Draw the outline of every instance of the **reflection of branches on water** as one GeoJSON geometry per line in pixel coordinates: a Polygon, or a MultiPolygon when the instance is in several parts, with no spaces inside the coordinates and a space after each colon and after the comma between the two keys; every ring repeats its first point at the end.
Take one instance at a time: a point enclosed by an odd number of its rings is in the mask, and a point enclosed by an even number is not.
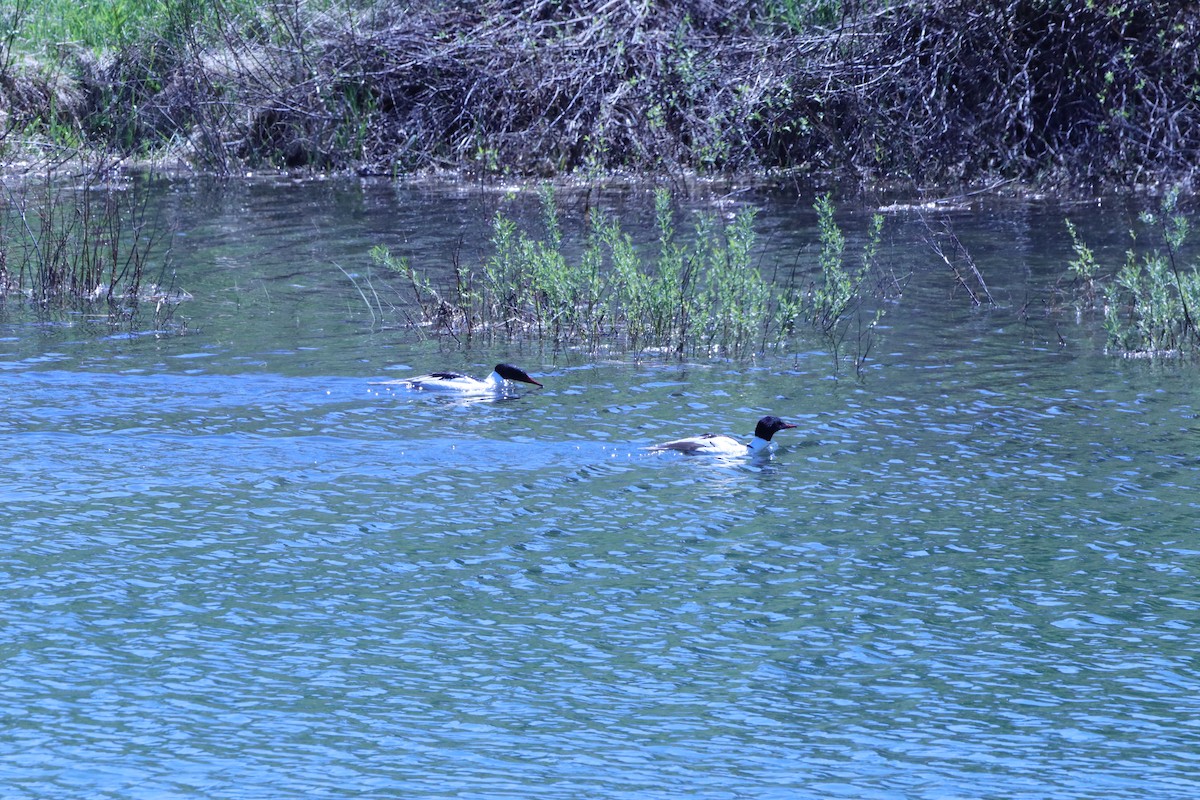
{"type": "Polygon", "coordinates": [[[950,269],[954,276],[956,284],[965,290],[974,305],[996,305],[982,274],[975,263],[970,253],[957,236],[948,219],[944,217],[940,220],[941,230],[935,230],[927,217],[922,214],[921,219],[926,229],[925,240],[934,252],[950,269]]]}

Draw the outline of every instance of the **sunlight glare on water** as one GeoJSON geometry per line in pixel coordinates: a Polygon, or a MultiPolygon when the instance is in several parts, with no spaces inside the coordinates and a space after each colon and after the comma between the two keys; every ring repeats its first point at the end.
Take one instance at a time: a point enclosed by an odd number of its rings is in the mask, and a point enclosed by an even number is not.
{"type": "Polygon", "coordinates": [[[312,196],[276,193],[274,217],[317,218],[275,231],[285,240],[265,261],[250,230],[221,246],[197,220],[189,247],[256,270],[195,267],[208,291],[184,336],[108,340],[14,320],[0,333],[0,377],[7,396],[0,434],[7,457],[0,482],[2,637],[0,775],[5,797],[916,798],[1182,798],[1196,796],[1200,674],[1197,665],[1196,405],[1190,365],[1147,366],[1037,343],[958,309],[894,315],[865,381],[830,380],[828,355],[818,352],[745,364],[638,362],[498,349],[443,349],[367,328],[361,308],[330,293],[340,274],[315,258],[305,271],[279,278],[310,230],[329,228],[312,196]],[[484,376],[499,359],[515,360],[546,384],[501,401],[461,402],[374,383],[445,366],[484,376]],[[746,437],[766,412],[796,422],[765,460],[719,461],[643,452],[649,443],[711,430],[746,437]]]}

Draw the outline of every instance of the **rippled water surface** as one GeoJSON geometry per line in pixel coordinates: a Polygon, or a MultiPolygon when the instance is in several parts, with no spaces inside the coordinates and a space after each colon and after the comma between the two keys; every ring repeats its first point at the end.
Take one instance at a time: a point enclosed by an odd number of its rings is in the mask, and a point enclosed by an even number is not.
{"type": "MultiPolygon", "coordinates": [[[[890,313],[865,380],[835,379],[820,348],[748,363],[643,361],[500,347],[464,348],[419,341],[383,303],[370,311],[346,275],[367,286],[365,249],[379,241],[423,259],[444,258],[495,208],[487,198],[373,187],[172,187],[159,201],[178,227],[174,248],[180,284],[196,297],[178,312],[185,334],[117,336],[72,318],[39,322],[10,311],[1,328],[0,647],[0,796],[7,798],[477,797],[482,798],[1188,798],[1200,795],[1200,560],[1195,367],[1111,360],[1075,321],[1018,314],[1060,270],[1062,209],[980,209],[955,221],[993,281],[999,309],[971,309],[899,219],[890,257],[918,268],[906,300],[890,313]],[[440,366],[484,374],[500,358],[524,365],[546,385],[498,402],[454,402],[373,383],[440,366]],[[765,412],[796,422],[769,459],[726,463],[643,453],[645,444],[709,430],[746,435],[765,412]]],[[[765,247],[785,252],[811,233],[812,212],[794,200],[764,205],[765,247]]]]}

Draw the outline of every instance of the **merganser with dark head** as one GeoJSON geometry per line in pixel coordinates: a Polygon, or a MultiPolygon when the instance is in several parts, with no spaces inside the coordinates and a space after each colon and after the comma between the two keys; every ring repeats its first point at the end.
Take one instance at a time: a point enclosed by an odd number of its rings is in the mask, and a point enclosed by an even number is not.
{"type": "Polygon", "coordinates": [[[714,434],[708,434],[675,440],[651,446],[645,449],[654,452],[674,451],[692,455],[744,456],[758,454],[766,452],[775,433],[781,430],[798,427],[775,416],[764,416],[758,421],[753,438],[746,444],[732,437],[714,434]]]}
{"type": "Polygon", "coordinates": [[[532,384],[541,387],[541,383],[531,377],[522,369],[512,365],[502,363],[496,365],[493,372],[484,380],[453,372],[437,372],[391,382],[406,385],[413,389],[461,394],[486,394],[502,392],[513,384],[519,382],[532,384]]]}

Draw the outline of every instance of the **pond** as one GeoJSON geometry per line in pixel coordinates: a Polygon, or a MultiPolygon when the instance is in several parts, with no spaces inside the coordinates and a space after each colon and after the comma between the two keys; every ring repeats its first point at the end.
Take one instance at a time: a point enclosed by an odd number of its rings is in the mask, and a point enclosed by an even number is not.
{"type": "MultiPolygon", "coordinates": [[[[1062,220],[1069,214],[1104,255],[1119,251],[1132,212],[1124,206],[980,200],[946,217],[986,278],[997,305],[974,307],[924,241],[924,225],[911,210],[888,215],[884,258],[912,276],[902,301],[889,308],[861,379],[833,365],[817,341],[749,361],[642,359],[516,345],[443,343],[406,329],[394,278],[369,271],[368,248],[381,243],[425,266],[478,263],[501,194],[476,188],[263,180],[229,184],[167,183],[155,188],[154,206],[170,225],[177,284],[191,294],[163,333],[113,331],[72,316],[37,320],[10,307],[0,321],[3,471],[0,478],[1,776],[5,798],[471,797],[476,798],[1191,798],[1200,793],[1200,596],[1198,388],[1193,366],[1106,357],[1095,325],[1046,307],[1071,253],[1062,220]],[[500,360],[521,364],[544,384],[499,401],[462,402],[379,383],[442,367],[484,376],[500,360]],[[725,461],[644,452],[650,443],[711,430],[745,437],[768,412],[794,423],[767,458],[725,461]]],[[[740,193],[726,202],[755,203],[764,262],[813,258],[813,197],[783,190],[740,193]]],[[[635,190],[564,201],[564,220],[601,201],[628,221],[652,218],[653,198],[635,190]]],[[[841,205],[853,249],[870,207],[841,205]]]]}

